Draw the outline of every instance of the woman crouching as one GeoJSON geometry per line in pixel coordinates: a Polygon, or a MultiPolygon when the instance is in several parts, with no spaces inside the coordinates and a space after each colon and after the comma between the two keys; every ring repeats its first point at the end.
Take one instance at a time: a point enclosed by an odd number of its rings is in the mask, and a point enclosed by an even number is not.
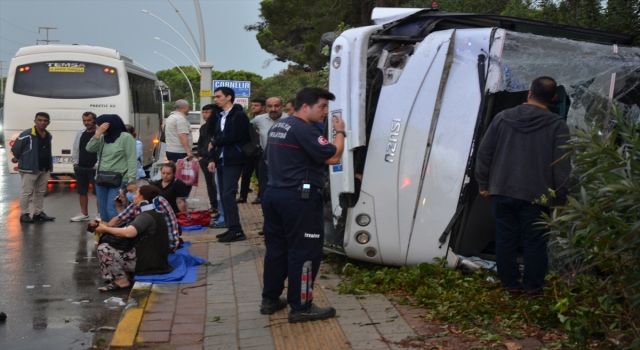
{"type": "Polygon", "coordinates": [[[172,271],[173,267],[168,262],[169,247],[167,227],[166,222],[162,214],[156,211],[152,203],[153,199],[161,194],[156,186],[145,185],[139,188],[133,196],[133,203],[139,207],[141,212],[129,225],[123,228],[102,226],[96,227],[96,232],[101,235],[97,251],[101,267],[102,277],[108,285],[99,289],[102,292],[114,291],[130,287],[131,283],[127,277],[127,272],[134,272],[138,275],[164,274],[172,271]]]}

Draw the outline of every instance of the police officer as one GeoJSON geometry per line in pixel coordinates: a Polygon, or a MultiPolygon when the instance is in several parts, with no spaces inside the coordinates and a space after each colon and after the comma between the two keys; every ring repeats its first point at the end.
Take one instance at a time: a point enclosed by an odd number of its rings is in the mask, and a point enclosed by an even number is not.
{"type": "Polygon", "coordinates": [[[267,249],[265,257],[263,298],[260,310],[262,314],[272,314],[290,304],[291,310],[287,319],[292,323],[324,319],[336,316],[334,307],[319,308],[313,303],[313,287],[322,256],[324,238],[323,207],[323,198],[321,190],[325,185],[325,166],[338,164],[343,152],[346,134],[343,121],[339,116],[332,117],[333,127],[336,132],[334,144],[328,143],[314,123],[323,123],[327,114],[328,100],[335,100],[335,95],[321,88],[304,88],[298,92],[295,101],[295,111],[292,117],[281,119],[270,128],[265,158],[268,164],[269,182],[263,201],[265,244],[267,249]],[[281,295],[288,277],[288,292],[286,301],[281,295]]]}

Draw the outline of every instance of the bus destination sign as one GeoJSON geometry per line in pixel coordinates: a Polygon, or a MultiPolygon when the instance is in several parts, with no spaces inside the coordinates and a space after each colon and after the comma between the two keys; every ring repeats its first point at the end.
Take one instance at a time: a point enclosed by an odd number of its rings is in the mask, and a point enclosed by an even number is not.
{"type": "Polygon", "coordinates": [[[54,63],[47,63],[50,72],[74,73],[84,73],[85,69],[85,65],[82,63],[71,63],[58,62],[54,63]]]}

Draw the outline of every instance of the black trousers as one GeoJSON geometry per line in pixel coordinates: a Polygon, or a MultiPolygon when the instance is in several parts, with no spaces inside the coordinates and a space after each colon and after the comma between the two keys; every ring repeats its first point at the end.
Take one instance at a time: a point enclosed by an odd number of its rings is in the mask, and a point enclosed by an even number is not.
{"type": "Polygon", "coordinates": [[[264,198],[264,194],[267,188],[268,184],[268,166],[265,160],[261,158],[260,160],[259,169],[259,198],[264,198]]]}
{"type": "Polygon", "coordinates": [[[262,201],[265,220],[264,225],[266,252],[264,260],[264,286],[262,297],[268,299],[277,300],[283,292],[286,280],[288,277],[288,289],[287,300],[292,310],[305,310],[310,307],[313,300],[313,287],[322,257],[324,238],[323,196],[317,188],[312,191],[309,200],[301,200],[301,191],[294,189],[287,189],[268,187],[262,201]]]}
{"type": "Polygon", "coordinates": [[[256,156],[252,157],[245,158],[246,163],[242,172],[242,179],[240,189],[240,198],[246,199],[248,195],[250,184],[251,177],[254,171],[255,171],[258,176],[259,172],[259,164],[261,160],[261,156],[256,156]]]}
{"type": "Polygon", "coordinates": [[[205,178],[207,188],[207,192],[211,208],[216,209],[218,208],[217,192],[216,187],[214,176],[215,175],[208,170],[208,165],[209,161],[208,161],[207,157],[203,157],[199,162],[199,164],[205,178]]]}
{"type": "Polygon", "coordinates": [[[216,169],[218,176],[220,195],[223,207],[226,226],[228,227],[229,231],[234,232],[241,231],[242,227],[240,221],[238,206],[236,199],[236,194],[238,190],[238,184],[244,165],[227,165],[229,166],[218,165],[216,169]]]}

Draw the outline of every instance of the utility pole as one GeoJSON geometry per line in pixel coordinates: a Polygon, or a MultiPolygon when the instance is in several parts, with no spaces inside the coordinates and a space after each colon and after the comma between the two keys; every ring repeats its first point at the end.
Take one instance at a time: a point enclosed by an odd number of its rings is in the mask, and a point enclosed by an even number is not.
{"type": "Polygon", "coordinates": [[[4,106],[4,81],[3,68],[2,66],[4,61],[0,61],[0,104],[1,102],[4,106]]]}
{"type": "Polygon", "coordinates": [[[201,106],[212,103],[212,73],[213,63],[206,61],[206,53],[205,34],[199,0],[194,0],[194,4],[195,8],[199,31],[200,46],[199,46],[201,77],[200,96],[201,106]]]}
{"type": "Polygon", "coordinates": [[[50,27],[39,27],[39,31],[38,32],[39,34],[41,29],[45,29],[47,32],[46,39],[44,40],[36,40],[37,44],[40,42],[46,42],[48,46],[49,42],[59,42],[59,40],[53,40],[49,38],[49,30],[56,29],[58,28],[50,27]]]}

